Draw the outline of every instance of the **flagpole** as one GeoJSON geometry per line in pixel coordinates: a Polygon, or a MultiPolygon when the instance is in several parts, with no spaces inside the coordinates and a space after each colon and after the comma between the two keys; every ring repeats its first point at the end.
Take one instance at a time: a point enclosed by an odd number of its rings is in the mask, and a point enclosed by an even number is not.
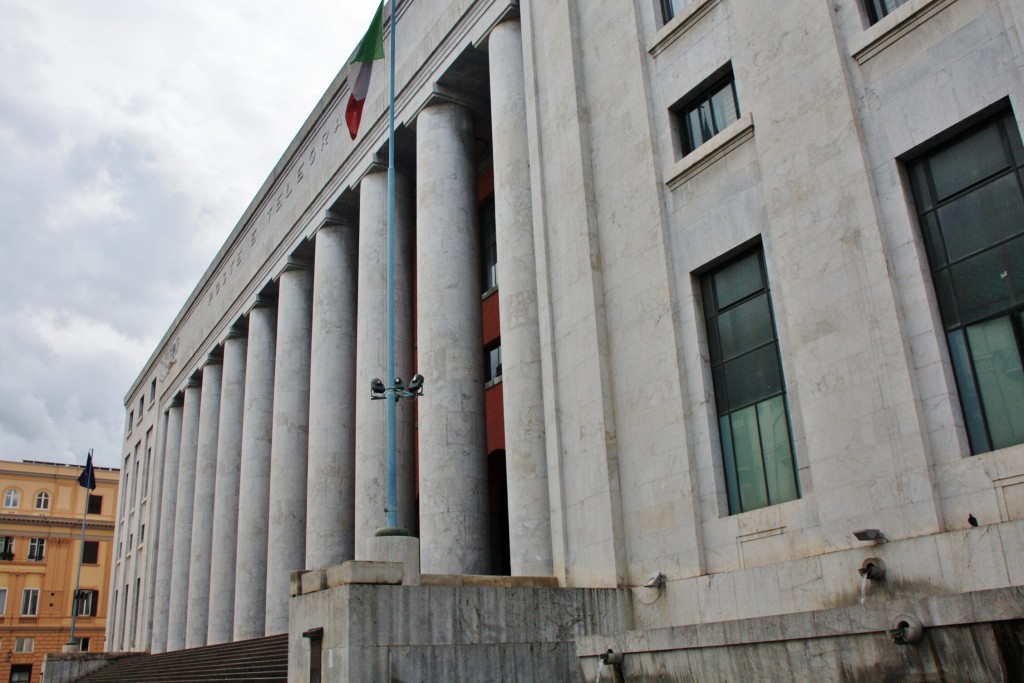
{"type": "MultiPolygon", "coordinates": [[[[388,172],[388,221],[387,308],[387,386],[394,386],[396,376],[395,359],[395,167],[395,118],[394,114],[395,98],[396,15],[397,0],[390,0],[391,17],[390,22],[389,135],[388,172]]],[[[398,528],[397,503],[397,477],[396,428],[398,395],[395,394],[387,399],[387,525],[393,529],[398,528]]]]}
{"type": "MultiPolygon", "coordinates": [[[[73,609],[72,614],[71,630],[68,645],[75,645],[75,633],[76,621],[78,613],[78,596],[80,588],[80,583],[86,531],[86,524],[89,506],[89,498],[92,489],[86,487],[85,503],[83,517],[81,532],[81,542],[75,588],[73,595],[72,604],[73,609]]],[[[87,458],[87,466],[90,461],[94,450],[90,448],[87,458]]]]}

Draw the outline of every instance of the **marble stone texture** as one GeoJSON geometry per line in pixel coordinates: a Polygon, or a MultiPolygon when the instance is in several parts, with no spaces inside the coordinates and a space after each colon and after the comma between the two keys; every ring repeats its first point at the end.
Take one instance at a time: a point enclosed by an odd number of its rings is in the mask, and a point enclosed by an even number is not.
{"type": "Polygon", "coordinates": [[[270,460],[270,477],[266,567],[266,636],[282,633],[288,629],[288,589],[291,572],[305,568],[306,498],[310,371],[310,352],[312,324],[313,273],[307,263],[288,264],[281,274],[279,285],[274,386],[273,423],[270,460]]]}
{"type": "MultiPolygon", "coordinates": [[[[355,558],[363,560],[381,559],[372,555],[370,549],[376,531],[387,526],[386,406],[384,401],[368,401],[370,381],[376,377],[387,383],[387,173],[374,171],[360,179],[356,348],[355,411],[355,558]]],[[[396,172],[395,275],[395,367],[397,375],[407,380],[414,374],[413,319],[414,188],[404,174],[396,172]]],[[[400,401],[396,407],[396,457],[397,517],[399,526],[410,530],[416,528],[415,407],[408,401],[400,401]]]]}
{"type": "Polygon", "coordinates": [[[189,572],[188,609],[186,621],[186,648],[206,646],[208,625],[210,590],[210,571],[213,543],[213,517],[216,488],[217,450],[221,403],[223,367],[218,359],[204,366],[200,411],[192,521],[192,539],[189,572]]]}
{"type": "Polygon", "coordinates": [[[177,486],[182,429],[182,420],[183,408],[179,402],[169,407],[167,415],[166,439],[163,452],[163,468],[161,504],[159,511],[160,532],[156,563],[154,569],[154,579],[155,593],[153,603],[153,623],[151,632],[150,649],[155,654],[165,651],[167,641],[168,611],[170,599],[172,556],[174,545],[175,516],[177,499],[177,486]]]}
{"type": "Polygon", "coordinates": [[[188,601],[190,578],[189,574],[191,554],[193,504],[195,491],[196,467],[201,415],[201,383],[194,382],[185,387],[182,414],[182,426],[177,487],[177,497],[168,607],[168,625],[166,651],[173,651],[185,648],[188,601]]]}
{"type": "Polygon", "coordinates": [[[327,567],[354,558],[355,529],[355,408],[356,396],[355,367],[357,242],[358,234],[354,226],[326,225],[317,232],[313,288],[309,400],[308,466],[306,489],[307,518],[306,533],[306,567],[327,567]]]}
{"type": "Polygon", "coordinates": [[[220,552],[212,552],[210,560],[210,588],[207,641],[209,645],[232,641],[233,631],[234,604],[239,502],[239,487],[243,437],[244,398],[247,352],[247,335],[237,331],[224,341],[220,418],[218,430],[216,475],[212,527],[212,548],[217,548],[220,552]]]}
{"type": "Polygon", "coordinates": [[[242,441],[242,458],[239,477],[238,526],[238,540],[236,560],[233,638],[239,640],[263,636],[265,629],[265,607],[270,468],[273,416],[277,313],[276,306],[266,302],[250,310],[246,361],[245,398],[242,441]]]}
{"type": "Polygon", "coordinates": [[[418,401],[421,563],[425,573],[487,573],[489,567],[487,489],[484,431],[483,370],[480,303],[478,223],[472,167],[473,129],[469,111],[458,104],[442,103],[427,107],[417,117],[417,347],[420,370],[429,384],[429,394],[418,401]]]}

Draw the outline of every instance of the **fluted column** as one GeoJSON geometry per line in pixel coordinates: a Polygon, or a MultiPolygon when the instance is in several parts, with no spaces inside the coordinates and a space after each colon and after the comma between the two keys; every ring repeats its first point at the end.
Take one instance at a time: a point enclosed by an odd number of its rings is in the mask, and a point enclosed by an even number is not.
{"type": "Polygon", "coordinates": [[[489,38],[489,57],[498,280],[499,284],[504,416],[511,569],[513,575],[549,575],[553,570],[547,471],[536,268],[534,242],[521,23],[516,19],[496,25],[489,38]]]}
{"type": "MultiPolygon", "coordinates": [[[[358,296],[358,312],[356,351],[356,559],[372,559],[368,545],[376,530],[388,526],[386,510],[386,406],[384,401],[369,401],[369,380],[380,377],[387,384],[387,173],[373,171],[362,178],[360,185],[358,296]]],[[[413,200],[411,184],[403,174],[396,172],[395,330],[396,373],[407,381],[414,374],[412,336],[412,222],[413,200]]],[[[412,531],[418,526],[415,496],[415,456],[414,407],[409,401],[402,401],[396,407],[396,433],[398,525],[412,531]]]]}
{"type": "Polygon", "coordinates": [[[421,557],[423,573],[478,574],[489,571],[487,488],[484,429],[483,366],[479,272],[479,244],[473,126],[469,110],[457,104],[443,103],[426,107],[417,118],[417,335],[419,371],[425,376],[428,395],[419,402],[420,502],[421,557]]]}
{"type": "Polygon", "coordinates": [[[201,386],[197,380],[192,380],[184,390],[184,401],[182,417],[182,429],[177,487],[177,501],[174,528],[174,543],[168,614],[168,629],[166,650],[173,651],[185,648],[192,538],[193,510],[199,433],[201,386]]]}
{"type": "Polygon", "coordinates": [[[220,418],[217,447],[216,482],[213,516],[207,644],[216,644],[231,641],[233,629],[237,530],[239,503],[239,478],[241,461],[247,342],[244,330],[235,328],[224,342],[220,418]]]}
{"type": "Polygon", "coordinates": [[[288,604],[291,572],[305,568],[306,485],[309,408],[312,288],[312,273],[308,263],[292,258],[281,275],[279,286],[276,367],[274,387],[274,414],[271,453],[270,510],[268,537],[265,633],[269,635],[284,633],[288,628],[288,604]]]}
{"type": "Polygon", "coordinates": [[[182,400],[179,395],[170,404],[167,414],[167,431],[162,463],[162,491],[160,499],[159,535],[157,537],[154,589],[151,650],[154,654],[166,651],[172,561],[177,493],[177,487],[182,429],[182,400]]]}
{"type": "Polygon", "coordinates": [[[260,299],[250,313],[246,361],[242,439],[242,456],[239,479],[238,522],[234,602],[233,639],[237,641],[263,636],[265,632],[265,610],[267,545],[271,444],[273,419],[277,310],[271,301],[260,299]]]}
{"type": "Polygon", "coordinates": [[[310,359],[308,471],[307,486],[306,568],[322,568],[339,564],[354,557],[355,464],[354,458],[356,285],[358,233],[354,227],[327,223],[316,232],[312,312],[312,335],[310,359]]]}

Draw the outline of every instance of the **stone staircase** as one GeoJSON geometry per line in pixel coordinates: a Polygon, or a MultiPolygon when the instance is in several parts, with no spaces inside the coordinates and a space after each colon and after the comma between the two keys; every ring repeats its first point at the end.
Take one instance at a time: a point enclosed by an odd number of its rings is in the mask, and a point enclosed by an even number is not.
{"type": "Polygon", "coordinates": [[[153,655],[143,654],[127,657],[77,679],[78,683],[203,683],[215,681],[253,681],[286,683],[288,666],[288,634],[183,650],[153,655]]]}

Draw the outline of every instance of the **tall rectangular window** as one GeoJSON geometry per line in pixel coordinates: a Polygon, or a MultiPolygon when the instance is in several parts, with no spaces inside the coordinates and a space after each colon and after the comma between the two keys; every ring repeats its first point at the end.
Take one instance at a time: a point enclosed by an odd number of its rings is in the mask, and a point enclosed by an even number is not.
{"type": "Polygon", "coordinates": [[[0,537],[0,560],[14,560],[14,537],[8,536],[0,537]]]}
{"type": "Polygon", "coordinates": [[[3,616],[6,612],[6,605],[8,588],[0,588],[0,616],[3,616]]]}
{"type": "Polygon", "coordinates": [[[937,299],[956,380],[972,453],[976,454],[1024,443],[1024,234],[1024,148],[1012,114],[1007,111],[962,134],[907,164],[937,299]]]}
{"type": "Polygon", "coordinates": [[[872,25],[889,14],[898,7],[908,0],[865,0],[865,4],[869,21],[872,25]]]}
{"type": "Polygon", "coordinates": [[[83,564],[97,564],[99,555],[99,541],[85,541],[82,550],[81,560],[83,564]]]}
{"type": "Polygon", "coordinates": [[[90,493],[88,503],[88,514],[101,514],[102,510],[102,503],[103,497],[99,495],[91,495],[90,493]]]}
{"type": "Polygon", "coordinates": [[[757,247],[703,275],[701,284],[730,513],[734,514],[796,499],[799,494],[783,375],[768,283],[762,251],[757,247]]]}
{"type": "Polygon", "coordinates": [[[45,554],[45,538],[31,538],[29,543],[28,558],[29,560],[38,561],[43,561],[45,554]]]}
{"type": "Polygon", "coordinates": [[[480,248],[481,270],[481,291],[486,293],[498,287],[497,258],[495,208],[494,201],[492,197],[480,206],[480,248]]]}
{"type": "Polygon", "coordinates": [[[98,591],[89,589],[81,589],[78,593],[72,609],[76,609],[79,616],[96,616],[98,604],[98,591]]]}
{"type": "Polygon", "coordinates": [[[23,597],[21,609],[21,616],[36,616],[38,608],[39,589],[31,588],[27,588],[23,590],[23,597]]]}
{"type": "Polygon", "coordinates": [[[678,113],[683,155],[691,153],[738,119],[741,113],[731,66],[724,75],[713,79],[710,84],[699,88],[674,108],[678,113]]]}

